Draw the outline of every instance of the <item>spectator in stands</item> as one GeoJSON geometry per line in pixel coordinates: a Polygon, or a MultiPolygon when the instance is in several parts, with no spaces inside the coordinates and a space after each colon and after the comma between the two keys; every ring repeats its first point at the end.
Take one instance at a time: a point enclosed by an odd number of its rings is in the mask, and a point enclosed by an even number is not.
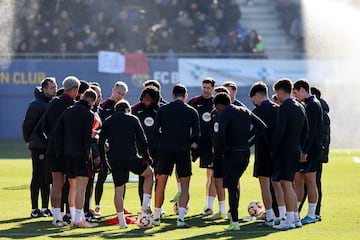
{"type": "Polygon", "coordinates": [[[242,42],[238,34],[235,29],[230,29],[227,35],[228,36],[225,36],[221,44],[222,53],[223,52],[227,53],[236,52],[243,52],[243,47],[242,42]]]}
{"type": "Polygon", "coordinates": [[[61,40],[59,35],[59,31],[58,27],[54,26],[56,27],[53,27],[49,40],[50,45],[49,47],[51,52],[58,52],[57,50],[60,44],[61,40]]]}
{"type": "Polygon", "coordinates": [[[194,28],[196,37],[204,37],[207,32],[207,28],[210,26],[209,21],[207,17],[204,13],[198,12],[194,21],[194,28]]]}
{"type": "Polygon", "coordinates": [[[125,44],[128,52],[143,52],[145,49],[145,35],[146,33],[140,31],[139,26],[140,25],[134,24],[129,32],[126,34],[125,39],[125,44]]]}
{"type": "Polygon", "coordinates": [[[239,6],[236,0],[230,0],[225,4],[224,5],[223,10],[225,14],[226,23],[227,22],[232,24],[230,25],[236,26],[241,17],[241,12],[239,8],[239,6]]]}
{"type": "Polygon", "coordinates": [[[220,40],[220,38],[216,35],[216,31],[214,27],[209,27],[208,30],[207,35],[205,35],[203,39],[204,39],[204,44],[207,48],[207,52],[212,53],[214,53],[219,52],[220,40]]]}
{"type": "Polygon", "coordinates": [[[259,53],[263,53],[264,51],[264,47],[262,42],[261,41],[261,36],[255,31],[257,30],[252,30],[246,37],[244,43],[244,51],[247,53],[255,53],[253,54],[259,53]]]}
{"type": "Polygon", "coordinates": [[[59,29],[59,35],[62,37],[64,37],[66,33],[66,32],[69,28],[73,28],[74,26],[74,24],[72,20],[69,15],[68,11],[66,10],[62,10],[57,18],[54,22],[54,26],[58,27],[59,29]]]}
{"type": "Polygon", "coordinates": [[[196,53],[204,53],[208,51],[208,50],[204,43],[204,39],[201,37],[199,37],[196,42],[195,45],[192,46],[192,51],[196,53]]]}
{"type": "Polygon", "coordinates": [[[89,49],[90,52],[95,52],[99,50],[99,47],[101,43],[99,39],[96,31],[92,31],[88,37],[86,38],[84,43],[86,48],[89,49]]]}
{"type": "Polygon", "coordinates": [[[90,26],[92,30],[96,31],[99,36],[100,34],[100,36],[105,34],[107,25],[105,18],[104,12],[102,11],[98,11],[95,16],[95,17],[92,21],[90,26]]]}
{"type": "Polygon", "coordinates": [[[295,45],[298,50],[303,51],[304,49],[304,37],[303,22],[300,13],[299,13],[296,18],[292,21],[290,28],[289,34],[295,45]]]}

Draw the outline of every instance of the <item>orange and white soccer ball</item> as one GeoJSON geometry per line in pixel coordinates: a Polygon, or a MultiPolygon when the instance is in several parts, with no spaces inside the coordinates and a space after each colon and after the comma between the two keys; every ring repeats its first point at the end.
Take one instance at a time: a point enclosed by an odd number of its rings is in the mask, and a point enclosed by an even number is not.
{"type": "Polygon", "coordinates": [[[138,217],[136,221],[136,223],[139,227],[144,229],[149,228],[151,228],[153,223],[153,218],[150,214],[142,213],[138,216],[138,217]]]}
{"type": "Polygon", "coordinates": [[[254,216],[257,217],[262,216],[265,212],[265,207],[263,203],[259,201],[256,200],[254,201],[249,202],[248,207],[248,212],[250,216],[254,216]]]}

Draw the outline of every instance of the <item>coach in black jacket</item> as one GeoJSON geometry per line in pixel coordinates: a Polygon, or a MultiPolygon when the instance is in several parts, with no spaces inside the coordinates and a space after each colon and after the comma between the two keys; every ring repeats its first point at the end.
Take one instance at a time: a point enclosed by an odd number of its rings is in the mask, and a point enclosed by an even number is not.
{"type": "Polygon", "coordinates": [[[41,132],[41,118],[47,107],[49,102],[56,94],[57,86],[55,78],[49,77],[41,80],[41,87],[35,88],[34,94],[36,99],[29,104],[22,127],[24,141],[26,142],[31,153],[33,171],[32,172],[32,178],[30,187],[32,208],[31,217],[51,216],[51,212],[48,207],[50,188],[50,176],[46,173],[48,173],[45,162],[46,148],[47,148],[46,141],[41,132]],[[39,190],[41,191],[42,205],[42,209],[38,210],[38,200],[39,190]]]}
{"type": "Polygon", "coordinates": [[[68,76],[63,80],[64,93],[59,97],[54,98],[49,104],[48,108],[44,114],[42,124],[42,130],[47,137],[48,141],[47,152],[47,160],[50,165],[52,174],[53,182],[51,193],[51,199],[53,207],[54,224],[57,226],[63,226],[63,219],[60,212],[61,201],[62,193],[62,189],[64,182],[65,167],[64,160],[56,158],[56,149],[54,137],[55,128],[61,115],[66,108],[74,104],[74,100],[78,93],[80,82],[76,77],[72,76],[68,76]]]}

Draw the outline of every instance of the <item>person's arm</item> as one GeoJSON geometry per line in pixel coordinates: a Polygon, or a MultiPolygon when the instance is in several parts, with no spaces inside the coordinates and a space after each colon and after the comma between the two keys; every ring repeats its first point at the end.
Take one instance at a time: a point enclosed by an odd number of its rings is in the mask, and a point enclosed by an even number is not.
{"type": "Polygon", "coordinates": [[[191,139],[192,145],[191,147],[193,148],[197,148],[199,143],[200,134],[200,122],[198,112],[194,109],[193,108],[192,129],[191,133],[192,133],[191,139]]]}
{"type": "Polygon", "coordinates": [[[147,139],[143,128],[138,118],[136,116],[135,118],[135,122],[136,140],[137,148],[139,152],[139,153],[143,158],[147,160],[150,165],[154,164],[153,163],[153,161],[150,156],[147,139]]]}
{"type": "Polygon", "coordinates": [[[277,152],[279,147],[283,140],[285,132],[285,128],[287,123],[286,109],[283,108],[285,107],[280,107],[278,113],[278,120],[273,137],[272,141],[273,143],[272,149],[272,153],[274,156],[277,152]]]}
{"type": "Polygon", "coordinates": [[[84,161],[87,162],[90,158],[90,153],[92,142],[92,129],[94,121],[94,116],[93,114],[89,112],[89,115],[85,116],[87,117],[86,125],[84,127],[84,151],[85,149],[84,156],[84,161]]]}
{"type": "Polygon", "coordinates": [[[60,117],[55,128],[54,135],[55,145],[55,149],[56,157],[59,159],[64,159],[64,142],[65,144],[64,133],[65,130],[64,125],[64,112],[60,117]]]}
{"type": "MultiPolygon", "coordinates": [[[[315,128],[319,127],[318,126],[318,124],[317,124],[319,120],[318,118],[323,116],[319,116],[319,111],[318,106],[316,103],[312,102],[307,107],[306,115],[308,124],[308,136],[307,140],[303,146],[302,151],[304,154],[308,154],[310,148],[313,144],[315,140],[316,136],[316,132],[320,130],[315,128]]],[[[321,129],[320,129],[321,131],[323,130],[321,129]]]]}
{"type": "Polygon", "coordinates": [[[160,130],[162,123],[162,108],[159,108],[159,109],[156,115],[154,126],[154,132],[155,136],[160,137],[161,133],[160,130]]]}

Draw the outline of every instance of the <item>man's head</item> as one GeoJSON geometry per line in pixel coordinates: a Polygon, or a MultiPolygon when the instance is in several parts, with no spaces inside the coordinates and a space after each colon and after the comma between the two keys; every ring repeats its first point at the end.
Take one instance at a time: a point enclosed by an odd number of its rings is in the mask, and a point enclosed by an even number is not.
{"type": "Polygon", "coordinates": [[[95,103],[97,99],[97,95],[95,91],[90,88],[88,89],[82,94],[82,98],[80,99],[87,101],[90,107],[92,107],[95,103]]]}
{"type": "Polygon", "coordinates": [[[260,81],[253,84],[250,90],[250,91],[249,95],[252,101],[255,106],[259,106],[264,100],[268,99],[268,89],[265,83],[264,83],[260,81]]]}
{"type": "Polygon", "coordinates": [[[202,83],[201,92],[202,90],[201,95],[205,98],[211,98],[213,90],[214,90],[215,82],[215,80],[214,79],[210,77],[207,77],[203,79],[202,83]]]}
{"type": "Polygon", "coordinates": [[[115,108],[115,112],[117,112],[130,113],[131,111],[130,105],[129,102],[123,99],[121,100],[120,101],[116,103],[115,108]]]}
{"type": "Polygon", "coordinates": [[[102,93],[100,85],[98,83],[94,84],[95,83],[90,83],[90,88],[95,91],[97,95],[97,99],[95,103],[96,106],[99,105],[99,104],[102,100],[102,93]]]}
{"type": "Polygon", "coordinates": [[[128,91],[128,87],[126,83],[121,81],[117,81],[114,86],[112,90],[112,94],[110,98],[114,101],[117,102],[123,99],[128,91]]]}
{"type": "Polygon", "coordinates": [[[303,79],[300,79],[294,83],[293,89],[293,93],[294,97],[300,101],[303,101],[310,96],[309,91],[310,93],[310,87],[308,81],[303,79]]]}
{"type": "Polygon", "coordinates": [[[222,84],[222,86],[226,87],[229,91],[229,94],[231,99],[231,103],[235,101],[236,96],[237,92],[237,84],[235,82],[231,81],[227,81],[222,84]]]}
{"type": "Polygon", "coordinates": [[[72,99],[75,99],[78,93],[79,88],[80,86],[80,82],[78,78],[74,76],[69,76],[65,78],[62,83],[64,89],[64,93],[68,94],[72,99]]]}
{"type": "Polygon", "coordinates": [[[311,87],[310,90],[311,94],[316,96],[316,98],[320,100],[321,98],[321,92],[319,88],[315,87],[311,87]]]}
{"type": "Polygon", "coordinates": [[[276,94],[278,101],[281,103],[286,99],[290,97],[291,95],[293,85],[291,80],[287,78],[283,78],[274,83],[273,88],[276,94]]]}
{"type": "Polygon", "coordinates": [[[155,87],[160,91],[161,91],[161,87],[160,83],[156,80],[148,80],[144,82],[143,85],[144,89],[146,87],[152,86],[155,87]]]}
{"type": "Polygon", "coordinates": [[[56,96],[57,90],[57,86],[56,79],[53,77],[48,77],[44,79],[40,82],[41,86],[41,89],[44,94],[48,97],[52,97],[56,96]]]}
{"type": "Polygon", "coordinates": [[[229,95],[230,93],[228,89],[226,87],[222,86],[217,86],[216,88],[215,86],[213,93],[214,91],[214,98],[217,94],[221,93],[225,93],[229,95]]]}
{"type": "Polygon", "coordinates": [[[180,84],[175,84],[177,85],[174,85],[172,93],[173,95],[173,99],[177,99],[186,100],[188,96],[186,87],[184,85],[180,84]]]}
{"type": "Polygon", "coordinates": [[[80,86],[79,88],[77,97],[74,99],[78,101],[80,99],[81,99],[83,94],[90,86],[88,82],[84,80],[80,80],[80,86]]]}
{"type": "Polygon", "coordinates": [[[219,93],[215,96],[214,100],[214,104],[217,111],[218,112],[222,113],[231,102],[231,100],[228,94],[224,93],[219,93]]]}
{"type": "Polygon", "coordinates": [[[158,104],[160,100],[160,94],[159,90],[155,87],[151,86],[147,87],[145,87],[142,92],[140,96],[140,102],[144,104],[145,107],[149,107],[154,104],[158,104]]]}

